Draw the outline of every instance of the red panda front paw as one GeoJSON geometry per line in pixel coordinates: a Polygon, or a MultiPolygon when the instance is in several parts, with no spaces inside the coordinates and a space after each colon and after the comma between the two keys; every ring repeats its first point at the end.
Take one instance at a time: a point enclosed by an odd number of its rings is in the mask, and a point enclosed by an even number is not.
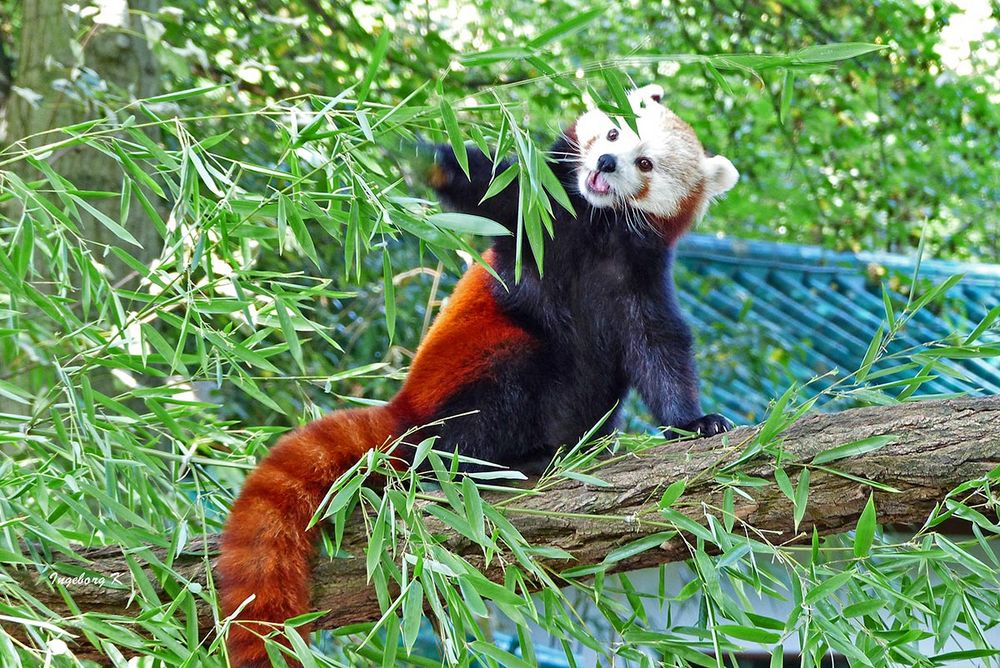
{"type": "MultiPolygon", "coordinates": [[[[726,432],[733,428],[733,423],[721,415],[717,414],[707,414],[678,428],[686,432],[696,433],[701,437],[712,436],[726,432]]],[[[680,435],[672,431],[667,433],[668,437],[676,437],[680,435]]]]}

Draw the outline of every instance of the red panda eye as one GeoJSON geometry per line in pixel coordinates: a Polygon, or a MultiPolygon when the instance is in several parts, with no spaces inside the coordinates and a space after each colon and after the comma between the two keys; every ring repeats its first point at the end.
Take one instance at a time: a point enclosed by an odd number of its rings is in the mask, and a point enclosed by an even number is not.
{"type": "Polygon", "coordinates": [[[636,159],[636,164],[641,171],[646,172],[653,170],[653,165],[652,161],[647,158],[643,158],[636,159]]]}
{"type": "Polygon", "coordinates": [[[614,141],[618,138],[619,134],[619,130],[613,128],[608,132],[607,137],[608,141],[614,141]]]}

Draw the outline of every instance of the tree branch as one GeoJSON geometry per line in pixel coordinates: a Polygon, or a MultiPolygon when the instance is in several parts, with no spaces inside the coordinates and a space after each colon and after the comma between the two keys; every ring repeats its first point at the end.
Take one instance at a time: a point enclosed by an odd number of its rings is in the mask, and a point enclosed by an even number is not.
{"type": "MultiPolygon", "coordinates": [[[[894,434],[899,440],[874,451],[837,461],[824,466],[897,488],[901,493],[876,492],[879,524],[919,526],[955,486],[984,475],[1000,463],[1000,396],[922,402],[813,415],[801,420],[784,432],[784,467],[791,473],[818,453],[843,444],[878,435],[894,434]]],[[[601,488],[566,478],[540,496],[527,495],[504,506],[507,516],[531,545],[555,545],[575,555],[574,566],[600,563],[611,549],[663,529],[642,518],[657,518],[656,504],[667,484],[686,478],[689,482],[678,509],[696,520],[704,518],[705,508],[722,508],[723,489],[714,481],[716,469],[734,461],[756,434],[756,428],[742,428],[726,435],[657,447],[640,456],[623,458],[602,468],[599,476],[610,485],[601,488]]],[[[808,538],[814,526],[821,534],[841,532],[853,527],[865,505],[872,487],[813,467],[805,517],[798,531],[794,530],[792,504],[773,484],[745,489],[752,501],[736,495],[735,515],[777,544],[808,538]]],[[[313,570],[313,602],[316,609],[331,609],[316,625],[325,629],[378,618],[380,612],[371,588],[366,583],[364,558],[319,560],[313,570]]],[[[130,588],[112,589],[105,584],[72,583],[65,586],[81,609],[126,615],[138,614],[137,604],[129,605],[130,588]]],[[[196,540],[171,565],[180,577],[205,583],[205,556],[216,553],[217,536],[196,540]]],[[[616,564],[615,570],[629,570],[689,558],[688,545],[680,538],[616,564]]],[[[119,547],[90,551],[90,568],[111,581],[130,571],[119,547]]],[[[69,613],[62,596],[34,572],[22,574],[22,581],[44,603],[58,613],[69,613]]],[[[361,521],[345,529],[344,550],[359,558],[367,539],[361,521]]],[[[773,460],[758,458],[740,466],[748,476],[773,479],[773,460]]],[[[450,545],[474,564],[482,563],[476,547],[456,538],[450,545]]],[[[212,627],[212,612],[205,603],[198,611],[203,633],[212,627]]],[[[486,575],[502,581],[502,571],[491,568],[486,575]]]]}

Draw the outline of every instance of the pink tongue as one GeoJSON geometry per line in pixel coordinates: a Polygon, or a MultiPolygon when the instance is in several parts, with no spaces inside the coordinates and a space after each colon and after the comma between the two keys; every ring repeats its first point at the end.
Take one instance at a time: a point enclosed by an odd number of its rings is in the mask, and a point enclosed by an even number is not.
{"type": "Polygon", "coordinates": [[[602,172],[593,172],[592,173],[589,179],[589,185],[593,191],[602,194],[607,194],[610,190],[610,185],[602,172]]]}

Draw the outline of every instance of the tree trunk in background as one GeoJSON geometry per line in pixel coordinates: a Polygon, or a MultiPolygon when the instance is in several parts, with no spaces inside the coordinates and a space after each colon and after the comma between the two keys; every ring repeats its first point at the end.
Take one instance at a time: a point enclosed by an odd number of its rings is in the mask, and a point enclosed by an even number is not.
{"type": "Polygon", "coordinates": [[[9,56],[6,41],[6,35],[0,33],[0,144],[4,144],[6,137],[6,117],[5,113],[7,104],[11,90],[12,80],[12,63],[9,56]]]}
{"type": "MultiPolygon", "coordinates": [[[[158,68],[143,32],[139,13],[156,12],[160,0],[116,0],[107,1],[93,21],[80,22],[66,11],[63,0],[25,0],[14,85],[38,95],[40,99],[15,93],[9,99],[7,113],[7,143],[21,142],[25,148],[32,148],[61,139],[58,133],[39,134],[56,128],[109,114],[108,108],[79,93],[100,83],[88,70],[92,71],[113,91],[120,90],[126,100],[153,96],[160,90],[158,68]],[[74,35],[82,31],[78,44],[74,35]]],[[[86,146],[78,146],[51,155],[48,160],[55,170],[81,190],[120,192],[122,185],[120,169],[113,160],[86,146]]],[[[133,206],[127,221],[122,221],[143,247],[136,257],[148,261],[158,254],[160,241],[155,229],[145,222],[141,207],[133,206]]],[[[84,232],[84,238],[100,244],[120,244],[120,240],[94,220],[84,232]]],[[[115,198],[94,199],[92,205],[114,219],[119,216],[119,203],[115,198]]],[[[127,276],[125,265],[112,256],[107,256],[109,274],[120,281],[127,276]]]]}
{"type": "MultiPolygon", "coordinates": [[[[160,92],[160,81],[157,64],[143,31],[141,14],[157,12],[160,0],[104,0],[94,18],[81,19],[68,10],[63,0],[24,0],[22,29],[18,38],[12,90],[6,104],[6,143],[28,150],[62,139],[64,134],[48,131],[85,120],[107,116],[132,99],[150,97],[160,92]]],[[[53,169],[83,191],[121,192],[122,172],[115,161],[85,145],[54,152],[46,159],[53,169]]],[[[94,257],[105,264],[107,277],[112,285],[130,288],[138,284],[135,272],[113,255],[104,253],[104,245],[120,245],[121,241],[93,218],[85,219],[81,237],[91,242],[94,257]]],[[[143,247],[127,249],[141,262],[148,263],[160,254],[161,239],[134,198],[127,221],[120,221],[143,247]]],[[[92,198],[89,203],[116,221],[120,217],[119,198],[92,198]]],[[[24,179],[39,179],[39,174],[20,161],[10,167],[24,179]]],[[[24,413],[25,407],[0,397],[0,412],[24,413]]],[[[110,375],[91,379],[105,393],[112,389],[110,375]]],[[[31,389],[31,378],[17,376],[9,379],[31,389]]],[[[46,290],[48,281],[36,275],[39,289],[46,290]]]]}

